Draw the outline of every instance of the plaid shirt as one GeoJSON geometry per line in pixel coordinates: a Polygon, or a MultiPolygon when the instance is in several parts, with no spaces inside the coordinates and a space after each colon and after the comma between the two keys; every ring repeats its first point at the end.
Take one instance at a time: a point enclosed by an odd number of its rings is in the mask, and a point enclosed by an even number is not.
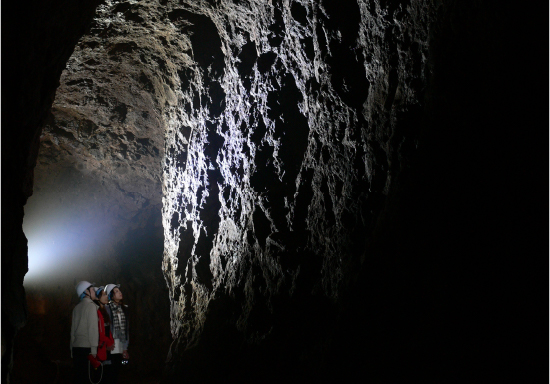
{"type": "Polygon", "coordinates": [[[114,301],[108,304],[111,310],[112,315],[112,319],[113,331],[114,338],[120,339],[121,341],[125,341],[127,338],[127,332],[126,327],[127,323],[125,315],[120,305],[116,304],[114,301]]]}

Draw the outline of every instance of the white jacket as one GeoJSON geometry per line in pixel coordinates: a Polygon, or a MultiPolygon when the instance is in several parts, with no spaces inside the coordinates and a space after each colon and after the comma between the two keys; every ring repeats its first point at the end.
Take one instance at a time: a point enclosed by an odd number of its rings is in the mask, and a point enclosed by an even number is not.
{"type": "Polygon", "coordinates": [[[97,311],[98,307],[89,297],[85,297],[81,301],[74,309],[72,314],[71,337],[70,347],[72,357],[72,347],[78,347],[91,348],[91,354],[96,355],[99,340],[98,319],[97,311]]]}

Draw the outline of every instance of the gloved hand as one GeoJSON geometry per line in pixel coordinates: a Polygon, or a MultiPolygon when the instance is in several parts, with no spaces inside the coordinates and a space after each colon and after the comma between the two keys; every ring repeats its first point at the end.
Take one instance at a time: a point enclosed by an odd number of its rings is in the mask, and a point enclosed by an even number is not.
{"type": "Polygon", "coordinates": [[[95,370],[96,369],[101,365],[101,362],[96,359],[96,355],[89,354],[88,357],[88,359],[95,370]]]}

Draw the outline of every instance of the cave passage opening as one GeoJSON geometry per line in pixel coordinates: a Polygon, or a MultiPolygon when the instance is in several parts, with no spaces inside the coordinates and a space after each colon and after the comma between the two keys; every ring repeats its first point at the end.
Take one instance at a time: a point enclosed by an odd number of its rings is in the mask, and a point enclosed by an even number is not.
{"type": "Polygon", "coordinates": [[[141,259],[132,242],[149,243],[158,253],[155,257],[159,270],[162,258],[162,167],[165,131],[173,122],[177,108],[180,77],[189,61],[189,42],[166,23],[157,20],[156,9],[130,2],[108,2],[99,6],[89,31],[78,42],[63,71],[52,107],[41,134],[39,155],[34,173],[34,192],[25,206],[24,229],[28,239],[29,255],[29,270],[25,279],[26,286],[52,281],[72,282],[90,278],[86,274],[97,273],[101,276],[114,278],[124,272],[124,265],[141,259]],[[138,15],[149,14],[142,20],[138,15]]]}
{"type": "Polygon", "coordinates": [[[162,271],[164,231],[162,223],[162,166],[165,149],[165,132],[177,119],[180,79],[189,63],[189,42],[166,23],[151,24],[156,15],[144,5],[131,2],[109,2],[98,8],[90,29],[78,42],[61,75],[51,110],[42,130],[38,157],[34,173],[34,190],[25,207],[23,229],[28,241],[28,270],[24,282],[28,306],[28,320],[18,337],[18,347],[15,352],[14,376],[26,377],[32,373],[25,372],[24,361],[33,361],[40,366],[47,364],[39,359],[39,351],[61,362],[70,362],[69,345],[71,312],[78,301],[74,290],[76,282],[86,280],[101,285],[118,282],[130,309],[129,314],[133,337],[133,363],[128,372],[139,379],[129,381],[139,382],[140,375],[151,375],[158,378],[171,342],[169,293],[162,271]],[[146,15],[145,20],[133,19],[131,10],[122,18],[113,16],[119,8],[128,6],[146,15]],[[149,331],[153,323],[156,330],[154,339],[149,331]]]}

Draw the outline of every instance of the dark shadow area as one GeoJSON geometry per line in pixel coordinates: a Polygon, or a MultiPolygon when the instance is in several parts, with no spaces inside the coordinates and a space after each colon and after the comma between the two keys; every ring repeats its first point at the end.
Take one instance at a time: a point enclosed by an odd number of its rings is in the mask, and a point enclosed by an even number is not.
{"type": "Polygon", "coordinates": [[[27,268],[27,257],[26,240],[22,231],[23,207],[32,190],[33,171],[38,149],[40,129],[51,106],[61,72],[79,38],[86,30],[100,1],[93,1],[83,4],[60,0],[47,3],[37,2],[4,4],[2,19],[2,107],[2,276],[2,379],[6,381],[12,362],[13,341],[17,331],[26,323],[27,309],[23,281],[27,268]]]}
{"type": "MultiPolygon", "coordinates": [[[[430,54],[432,74],[426,92],[426,107],[423,111],[419,149],[413,165],[404,175],[400,185],[389,197],[379,226],[368,239],[365,253],[368,261],[347,295],[329,357],[337,368],[326,370],[338,378],[351,378],[355,375],[374,377],[380,382],[438,382],[543,381],[548,379],[548,98],[548,50],[540,57],[535,53],[547,45],[547,40],[525,39],[526,35],[511,27],[512,20],[525,20],[510,7],[493,2],[471,8],[469,2],[456,2],[432,31],[430,54]],[[529,65],[523,66],[510,59],[510,48],[529,65]]],[[[548,21],[539,20],[528,27],[529,35],[541,37],[548,21]]]]}

